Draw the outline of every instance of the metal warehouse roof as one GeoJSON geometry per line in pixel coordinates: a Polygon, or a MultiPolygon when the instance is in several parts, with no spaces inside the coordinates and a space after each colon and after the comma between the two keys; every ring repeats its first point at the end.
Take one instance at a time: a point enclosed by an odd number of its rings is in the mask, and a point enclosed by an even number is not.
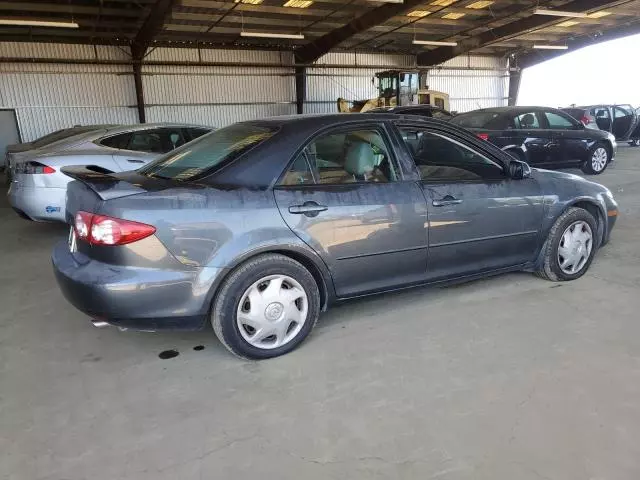
{"type": "Polygon", "coordinates": [[[330,50],[356,50],[401,53],[418,55],[418,65],[435,65],[459,55],[469,53],[501,56],[515,54],[527,65],[563,52],[533,49],[535,43],[557,46],[579,47],[607,39],[640,32],[640,0],[613,1],[575,0],[530,1],[526,0],[430,0],[426,1],[402,0],[371,1],[367,0],[78,0],[7,0],[0,2],[0,41],[18,41],[131,45],[140,58],[149,46],[168,46],[211,48],[222,47],[231,48],[294,50],[299,64],[311,63],[330,50]],[[21,21],[67,22],[78,26],[59,27],[6,24],[21,21]],[[534,14],[538,8],[576,12],[582,17],[564,17],[534,14]],[[443,46],[413,44],[414,40],[457,43],[443,46]],[[282,34],[305,38],[272,38],[282,34]],[[269,35],[260,37],[248,36],[256,33],[269,35]]]}

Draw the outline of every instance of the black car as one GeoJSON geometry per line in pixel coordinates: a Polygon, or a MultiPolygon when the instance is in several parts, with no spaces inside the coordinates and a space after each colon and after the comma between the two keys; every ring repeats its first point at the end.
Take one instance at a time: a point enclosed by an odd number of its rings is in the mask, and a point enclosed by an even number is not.
{"type": "Polygon", "coordinates": [[[562,111],[583,122],[588,118],[594,127],[613,134],[619,142],[627,141],[631,146],[640,146],[640,113],[630,105],[626,104],[620,105],[596,105],[577,107],[563,108],[562,111]]]}
{"type": "Polygon", "coordinates": [[[385,107],[378,108],[368,111],[371,113],[386,113],[408,115],[414,115],[429,118],[435,118],[440,120],[449,121],[453,116],[451,113],[444,109],[430,105],[405,105],[407,106],[385,107]]]}
{"type": "Polygon", "coordinates": [[[548,168],[578,166],[587,174],[601,174],[615,156],[617,149],[616,139],[611,133],[587,128],[580,122],[562,111],[546,107],[501,107],[477,110],[456,116],[450,122],[471,130],[479,137],[491,142],[518,159],[526,161],[532,165],[548,168]]]}

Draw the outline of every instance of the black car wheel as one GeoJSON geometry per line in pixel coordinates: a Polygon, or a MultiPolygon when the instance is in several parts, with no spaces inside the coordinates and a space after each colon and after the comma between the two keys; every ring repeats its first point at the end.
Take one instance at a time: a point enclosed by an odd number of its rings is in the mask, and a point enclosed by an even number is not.
{"type": "Polygon", "coordinates": [[[640,146],[640,139],[633,139],[629,141],[629,145],[632,146],[636,147],[640,146]]]}
{"type": "Polygon", "coordinates": [[[597,241],[597,224],[592,214],[581,208],[569,208],[555,222],[549,233],[545,246],[543,262],[537,274],[543,278],[553,281],[567,281],[574,280],[582,276],[588,269],[594,257],[596,250],[599,245],[597,241]]]}
{"type": "Polygon", "coordinates": [[[610,155],[609,150],[603,143],[597,143],[590,151],[588,160],[583,164],[582,169],[586,174],[597,175],[605,171],[610,160],[610,155]]]}
{"type": "Polygon", "coordinates": [[[277,254],[264,254],[249,260],[233,271],[223,283],[216,298],[212,311],[212,324],[216,335],[226,348],[239,357],[250,359],[267,359],[285,354],[296,348],[309,334],[315,325],[320,313],[320,296],[318,287],[314,278],[306,268],[291,258],[277,254]]]}

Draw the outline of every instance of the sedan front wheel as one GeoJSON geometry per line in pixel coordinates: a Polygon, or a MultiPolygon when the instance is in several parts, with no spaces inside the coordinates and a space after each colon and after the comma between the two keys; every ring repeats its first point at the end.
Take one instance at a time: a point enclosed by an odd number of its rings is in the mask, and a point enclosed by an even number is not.
{"type": "Polygon", "coordinates": [[[591,213],[581,208],[573,207],[564,212],[556,221],[550,231],[546,242],[542,265],[537,274],[543,278],[553,281],[570,281],[581,277],[588,269],[593,259],[599,243],[596,236],[598,230],[596,221],[591,213]]]}

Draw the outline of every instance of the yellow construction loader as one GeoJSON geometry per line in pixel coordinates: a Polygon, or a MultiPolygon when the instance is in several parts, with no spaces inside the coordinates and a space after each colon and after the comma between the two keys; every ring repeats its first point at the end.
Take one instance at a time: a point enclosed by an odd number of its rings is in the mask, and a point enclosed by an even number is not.
{"type": "Polygon", "coordinates": [[[337,102],[338,111],[342,113],[364,113],[375,108],[411,105],[430,105],[449,110],[449,95],[438,91],[419,88],[423,84],[420,72],[414,71],[389,70],[375,74],[380,95],[376,98],[365,100],[356,100],[351,103],[340,97],[337,102]]]}

